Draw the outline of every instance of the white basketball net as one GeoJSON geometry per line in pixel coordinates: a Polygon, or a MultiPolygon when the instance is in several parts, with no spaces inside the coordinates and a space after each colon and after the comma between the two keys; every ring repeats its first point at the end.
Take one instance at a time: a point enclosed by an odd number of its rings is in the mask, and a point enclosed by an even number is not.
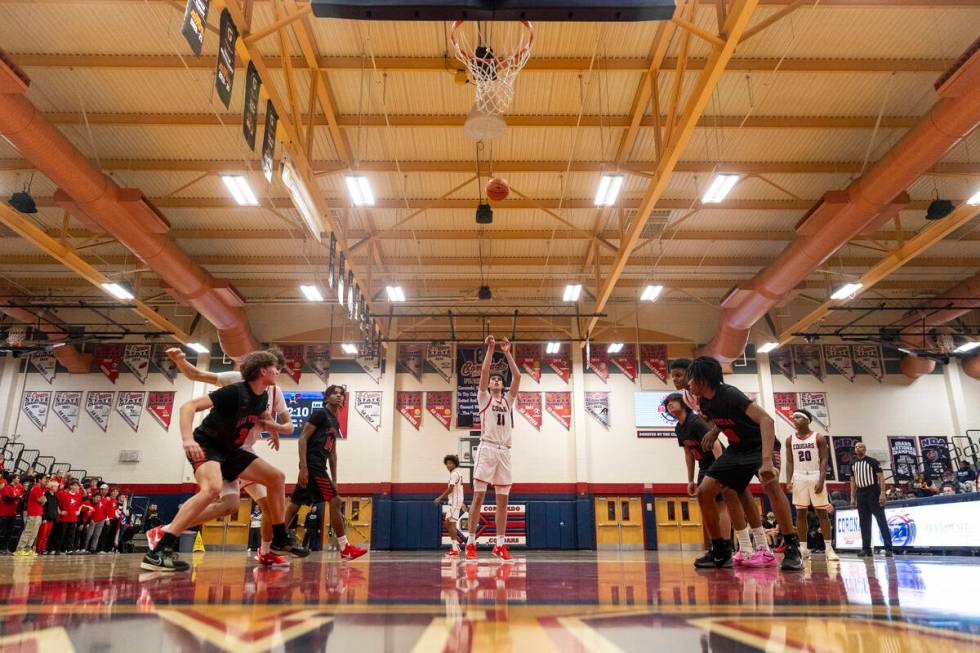
{"type": "Polygon", "coordinates": [[[529,21],[480,23],[467,21],[454,21],[451,38],[457,59],[466,66],[469,79],[476,87],[476,107],[483,113],[490,115],[500,115],[508,110],[513,100],[515,79],[528,61],[533,43],[533,29],[529,21]]]}

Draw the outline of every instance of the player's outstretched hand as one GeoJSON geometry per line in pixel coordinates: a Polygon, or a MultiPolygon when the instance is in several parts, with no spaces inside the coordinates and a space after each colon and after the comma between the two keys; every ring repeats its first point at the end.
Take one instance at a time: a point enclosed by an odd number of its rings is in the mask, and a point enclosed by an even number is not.
{"type": "Polygon", "coordinates": [[[490,347],[496,346],[495,345],[495,337],[492,335],[488,335],[486,339],[485,340],[485,344],[490,347]]]}
{"type": "Polygon", "coordinates": [[[165,350],[165,354],[175,363],[186,360],[186,355],[184,351],[179,347],[172,347],[165,350]]]}
{"type": "Polygon", "coordinates": [[[501,343],[499,347],[501,351],[505,353],[509,352],[511,348],[511,344],[507,338],[505,337],[501,343]]]}

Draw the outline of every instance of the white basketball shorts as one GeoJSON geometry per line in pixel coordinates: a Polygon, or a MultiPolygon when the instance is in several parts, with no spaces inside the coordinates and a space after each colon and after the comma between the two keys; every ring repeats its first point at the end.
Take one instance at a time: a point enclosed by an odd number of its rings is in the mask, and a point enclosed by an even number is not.
{"type": "Polygon", "coordinates": [[[485,443],[481,443],[477,450],[473,474],[475,491],[485,491],[488,485],[493,485],[498,493],[506,493],[512,484],[511,454],[510,449],[485,443]]]}
{"type": "Polygon", "coordinates": [[[799,508],[805,508],[811,505],[817,508],[823,508],[829,505],[828,495],[825,483],[820,492],[816,492],[816,488],[819,477],[814,475],[799,476],[794,474],[792,486],[793,504],[799,508]]]}

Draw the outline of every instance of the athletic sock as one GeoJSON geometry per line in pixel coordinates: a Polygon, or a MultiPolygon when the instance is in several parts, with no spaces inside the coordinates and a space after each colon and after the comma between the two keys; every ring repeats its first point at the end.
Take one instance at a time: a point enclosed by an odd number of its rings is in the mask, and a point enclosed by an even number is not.
{"type": "Polygon", "coordinates": [[[467,546],[471,544],[476,544],[476,539],[475,535],[471,532],[468,537],[467,540],[467,546]]]}
{"type": "Polygon", "coordinates": [[[748,555],[753,550],[750,538],[750,531],[748,527],[744,528],[745,529],[735,531],[736,537],[741,551],[743,555],[748,555]]]}
{"type": "Polygon", "coordinates": [[[162,526],[161,528],[163,533],[167,533],[171,532],[169,530],[171,526],[172,525],[168,523],[168,524],[162,526]]]}
{"type": "Polygon", "coordinates": [[[271,541],[262,541],[260,547],[260,551],[259,549],[261,555],[266,555],[270,553],[271,549],[271,541]]]}
{"type": "Polygon", "coordinates": [[[342,551],[348,546],[348,540],[347,536],[339,536],[337,539],[339,549],[342,551]]]}
{"type": "Polygon", "coordinates": [[[288,537],[284,522],[279,524],[273,524],[273,541],[282,543],[287,541],[288,537]]]}
{"type": "Polygon", "coordinates": [[[761,526],[752,529],[752,534],[755,545],[755,550],[760,550],[769,551],[770,549],[767,536],[766,536],[764,528],[761,526]]]}

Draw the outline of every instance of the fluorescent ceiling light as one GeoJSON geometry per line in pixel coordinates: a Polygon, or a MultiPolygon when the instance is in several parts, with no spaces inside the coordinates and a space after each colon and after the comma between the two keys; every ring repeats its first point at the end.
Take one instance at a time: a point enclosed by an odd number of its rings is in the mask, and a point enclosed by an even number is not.
{"type": "Polygon", "coordinates": [[[855,282],[851,283],[848,283],[838,289],[831,294],[831,299],[838,300],[850,298],[863,288],[863,284],[859,282],[855,282]]]}
{"type": "Polygon", "coordinates": [[[640,298],[641,301],[646,301],[655,302],[659,296],[663,289],[663,285],[647,285],[643,291],[640,298]]]}
{"type": "Polygon", "coordinates": [[[113,282],[106,282],[101,284],[103,289],[118,299],[126,301],[134,299],[133,293],[129,291],[129,289],[119,283],[113,282]]]}
{"type": "Polygon", "coordinates": [[[546,352],[549,354],[555,354],[560,351],[561,343],[559,342],[548,342],[546,352]]]}
{"type": "Polygon", "coordinates": [[[386,291],[390,302],[406,302],[406,297],[403,290],[400,286],[386,286],[386,291]]]}
{"type": "Polygon", "coordinates": [[[373,206],[375,203],[374,196],[368,178],[362,175],[346,176],[345,182],[352,201],[355,206],[373,206]]]}
{"type": "Polygon", "coordinates": [[[307,300],[313,302],[321,302],[325,300],[319,289],[316,285],[300,285],[299,288],[307,300]]]}
{"type": "Polygon", "coordinates": [[[582,288],[582,284],[568,284],[564,290],[563,299],[564,302],[574,302],[578,301],[582,288]]]}
{"type": "Polygon", "coordinates": [[[317,241],[321,241],[321,225],[317,209],[305,184],[287,160],[283,162],[281,174],[281,179],[289,191],[292,202],[301,215],[309,231],[317,241]]]}
{"type": "Polygon", "coordinates": [[[979,190],[974,194],[968,199],[967,199],[966,203],[971,206],[975,206],[980,205],[980,190],[979,190]]]}
{"type": "Polygon", "coordinates": [[[185,345],[190,349],[197,353],[201,354],[205,354],[209,353],[209,349],[203,345],[197,342],[192,342],[185,345]]]}
{"type": "Polygon", "coordinates": [[[615,343],[610,343],[607,347],[607,353],[613,354],[618,353],[622,350],[624,346],[622,342],[617,342],[615,343]]]}
{"type": "Polygon", "coordinates": [[[222,175],[222,180],[228,189],[236,203],[243,206],[257,206],[259,203],[246,178],[240,175],[222,175]]]}
{"type": "Polygon", "coordinates": [[[758,347],[757,350],[758,353],[768,353],[778,348],[780,343],[776,342],[767,342],[758,347]]]}
{"type": "Polygon", "coordinates": [[[709,186],[702,199],[704,204],[718,203],[722,202],[739,180],[739,175],[722,173],[717,175],[709,186]]]}
{"type": "Polygon", "coordinates": [[[980,341],[970,341],[972,342],[967,342],[959,346],[954,349],[954,353],[966,353],[980,347],[980,341]]]}
{"type": "Polygon", "coordinates": [[[358,350],[357,345],[350,343],[344,343],[340,346],[345,354],[357,354],[358,350]]]}
{"type": "Polygon", "coordinates": [[[595,206],[614,206],[624,182],[624,176],[620,175],[602,175],[595,197],[595,206]]]}

